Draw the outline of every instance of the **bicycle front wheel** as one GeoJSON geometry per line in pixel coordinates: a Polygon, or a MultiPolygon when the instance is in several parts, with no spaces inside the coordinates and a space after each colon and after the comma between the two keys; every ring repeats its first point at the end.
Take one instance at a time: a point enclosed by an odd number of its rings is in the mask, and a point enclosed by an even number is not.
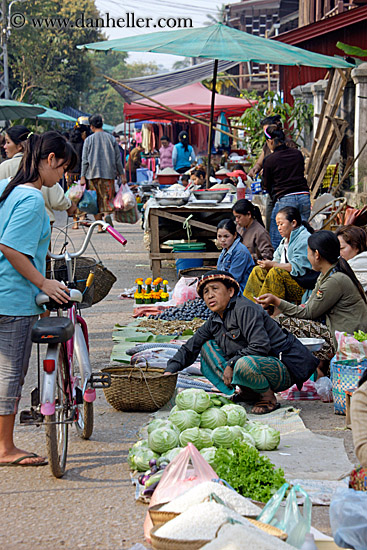
{"type": "Polygon", "coordinates": [[[58,359],[56,383],[55,414],[45,417],[46,442],[48,459],[52,473],[57,479],[64,475],[66,466],[68,443],[68,424],[66,423],[70,409],[70,403],[68,397],[69,374],[67,357],[63,346],[61,344],[58,359]]]}
{"type": "MultiPolygon", "coordinates": [[[[86,440],[90,438],[93,432],[94,423],[93,402],[88,402],[83,399],[83,403],[77,406],[77,416],[75,425],[78,436],[86,440]]],[[[89,352],[86,343],[82,328],[80,325],[76,325],[76,334],[78,345],[78,353],[76,353],[74,346],[73,363],[73,369],[74,377],[82,378],[82,373],[80,361],[89,361],[89,352]]]]}

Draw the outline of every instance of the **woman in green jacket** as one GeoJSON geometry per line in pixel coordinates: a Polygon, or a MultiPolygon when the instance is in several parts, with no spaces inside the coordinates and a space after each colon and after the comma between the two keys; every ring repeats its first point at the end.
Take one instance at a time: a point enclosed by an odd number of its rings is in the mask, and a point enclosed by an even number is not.
{"type": "MultiPolygon", "coordinates": [[[[282,326],[287,326],[293,333],[297,332],[297,328],[310,336],[327,336],[326,326],[329,331],[330,345],[329,358],[334,354],[337,347],[335,336],[335,331],[346,332],[350,334],[359,330],[367,331],[367,299],[362,287],[352,270],[344,259],[340,257],[340,243],[335,234],[330,231],[318,231],[308,238],[308,258],[314,270],[320,272],[316,285],[308,301],[300,306],[292,304],[271,294],[264,294],[255,301],[267,308],[271,305],[277,308],[275,312],[281,313],[293,320],[301,320],[294,331],[290,325],[282,322],[282,326]],[[318,321],[326,320],[326,325],[321,333],[320,323],[310,323],[305,320],[318,321]]],[[[296,336],[300,336],[299,332],[296,336]]]]}

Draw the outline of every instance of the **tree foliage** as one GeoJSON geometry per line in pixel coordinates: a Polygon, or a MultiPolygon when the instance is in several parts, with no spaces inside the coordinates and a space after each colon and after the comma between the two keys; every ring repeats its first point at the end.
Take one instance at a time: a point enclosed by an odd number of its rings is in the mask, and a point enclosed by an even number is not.
{"type": "Polygon", "coordinates": [[[76,49],[77,44],[98,41],[105,38],[99,28],[34,28],[30,21],[30,17],[59,18],[77,18],[82,12],[87,17],[98,17],[98,12],[95,6],[94,0],[61,0],[27,0],[27,2],[17,4],[17,11],[23,13],[27,19],[26,25],[21,29],[12,29],[9,42],[9,61],[11,90],[14,98],[23,101],[46,103],[60,109],[66,105],[78,105],[79,93],[87,89],[94,72],[93,64],[86,51],[76,49]]]}
{"type": "Polygon", "coordinates": [[[115,80],[119,80],[155,74],[159,69],[157,65],[153,63],[137,63],[127,64],[127,54],[118,52],[96,52],[90,54],[93,66],[95,67],[95,76],[91,81],[87,91],[82,94],[80,104],[82,110],[89,113],[102,113],[107,123],[116,125],[122,121],[122,115],[124,100],[120,94],[110,85],[103,75],[105,75],[115,80]]]}
{"type": "Polygon", "coordinates": [[[250,138],[252,153],[257,156],[264,144],[264,136],[261,122],[266,116],[280,115],[287,134],[295,141],[303,140],[302,130],[308,133],[312,130],[313,122],[313,105],[305,103],[300,98],[295,98],[293,107],[287,103],[283,103],[278,93],[271,91],[266,91],[261,95],[253,91],[249,92],[243,90],[242,97],[251,100],[256,100],[257,104],[245,111],[241,118],[241,122],[246,128],[250,138]]]}

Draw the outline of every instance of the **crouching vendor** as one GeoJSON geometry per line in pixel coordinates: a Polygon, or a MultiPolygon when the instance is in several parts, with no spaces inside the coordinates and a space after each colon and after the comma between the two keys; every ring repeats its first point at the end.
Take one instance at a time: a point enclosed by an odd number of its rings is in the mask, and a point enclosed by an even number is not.
{"type": "Polygon", "coordinates": [[[201,353],[201,373],[222,392],[232,396],[235,384],[240,387],[243,401],[255,403],[252,413],[264,414],[279,408],[275,394],[288,388],[295,383],[300,388],[316,369],[319,361],[290,333],[283,329],[260,306],[239,294],[239,285],[232,275],[223,271],[215,270],[207,273],[200,280],[197,287],[198,293],[212,313],[208,321],[198,329],[194,336],[185,343],[167,364],[166,373],[175,373],[192,364],[201,353]]]}

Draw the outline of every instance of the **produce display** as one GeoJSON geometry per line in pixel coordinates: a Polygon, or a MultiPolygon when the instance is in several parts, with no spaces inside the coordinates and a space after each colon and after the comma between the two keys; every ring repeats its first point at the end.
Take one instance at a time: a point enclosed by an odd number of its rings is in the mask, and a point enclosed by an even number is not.
{"type": "Polygon", "coordinates": [[[202,326],[204,322],[202,319],[194,319],[193,321],[189,322],[174,320],[162,322],[162,321],[155,318],[150,318],[151,316],[139,322],[137,326],[148,330],[155,335],[186,335],[190,336],[194,334],[198,328],[202,326]]]}
{"type": "Polygon", "coordinates": [[[167,308],[166,310],[161,313],[154,316],[149,316],[148,318],[164,320],[170,321],[173,320],[179,320],[190,321],[196,318],[207,320],[211,314],[211,312],[207,307],[204,301],[200,298],[195,298],[197,299],[187,301],[186,303],[180,306],[167,308]]]}
{"type": "Polygon", "coordinates": [[[133,445],[129,452],[128,462],[132,470],[143,472],[138,481],[149,490],[147,494],[151,494],[159,477],[158,473],[163,471],[167,464],[173,460],[182,449],[190,442],[197,448],[220,477],[224,479],[242,495],[264,502],[285,482],[283,472],[275,469],[269,459],[260,455],[257,449],[272,450],[278,447],[280,440],[280,435],[278,431],[260,422],[249,422],[242,406],[231,403],[226,397],[211,395],[203,390],[191,388],[183,391],[176,396],[176,404],[171,411],[168,419],[154,419],[147,426],[148,438],[133,445]],[[151,478],[155,481],[152,485],[151,478]]]}
{"type": "Polygon", "coordinates": [[[228,453],[227,449],[218,449],[215,455],[215,471],[220,478],[225,480],[237,491],[244,496],[260,502],[267,502],[273,495],[286,481],[284,477],[284,472],[281,468],[276,469],[267,456],[261,456],[258,451],[237,439],[233,443],[231,447],[233,455],[228,453]]]}
{"type": "MultiPolygon", "coordinates": [[[[354,332],[353,336],[357,341],[362,342],[366,340],[367,340],[367,333],[364,332],[360,330],[358,332],[354,332]]],[[[347,336],[347,333],[344,333],[345,336],[347,336]]]]}

